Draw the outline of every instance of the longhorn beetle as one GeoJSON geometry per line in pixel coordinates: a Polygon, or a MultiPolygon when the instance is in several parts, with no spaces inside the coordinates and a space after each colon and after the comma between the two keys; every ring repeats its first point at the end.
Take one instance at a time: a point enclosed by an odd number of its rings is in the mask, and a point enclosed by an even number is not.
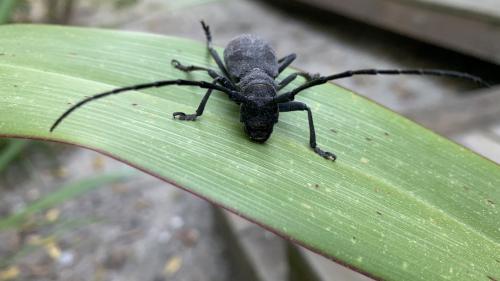
{"type": "Polygon", "coordinates": [[[380,74],[391,75],[426,75],[443,76],[467,79],[486,86],[490,86],[479,77],[460,72],[434,69],[388,70],[366,69],[343,72],[327,76],[312,75],[304,72],[295,72],[277,83],[276,78],[284,70],[297,58],[293,53],[278,60],[274,50],[265,40],[253,35],[240,35],[229,42],[224,51],[225,65],[212,45],[212,39],[209,27],[201,20],[202,26],[206,37],[208,50],[218,66],[220,72],[205,67],[190,65],[184,65],[176,60],[172,60],[172,65],[177,69],[185,72],[198,71],[206,71],[213,80],[211,83],[204,81],[195,81],[179,79],[175,80],[165,80],[119,88],[92,96],[82,100],[65,111],[54,123],[50,129],[51,132],[74,110],[91,101],[111,95],[127,91],[174,85],[185,86],[195,86],[208,89],[194,114],[186,114],[182,112],[174,112],[172,117],[182,120],[194,121],[197,117],[202,115],[206,104],[213,90],[218,90],[228,95],[229,99],[240,105],[240,120],[244,125],[244,130],[250,139],[259,143],[265,142],[270,136],[281,112],[300,111],[307,111],[310,135],[309,140],[310,147],[318,154],[327,159],[336,160],[335,154],[320,149],[317,145],[312,113],[310,109],[305,103],[294,101],[295,96],[306,89],[323,84],[329,81],[359,75],[376,75],[380,74]],[[306,82],[300,86],[288,92],[279,94],[277,93],[299,76],[305,77],[306,82]]]}

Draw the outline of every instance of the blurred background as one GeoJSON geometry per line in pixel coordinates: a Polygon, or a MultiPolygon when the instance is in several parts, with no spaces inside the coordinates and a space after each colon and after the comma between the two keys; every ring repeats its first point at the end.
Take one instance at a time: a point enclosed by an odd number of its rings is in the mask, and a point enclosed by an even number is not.
{"type": "MultiPolygon", "coordinates": [[[[366,277],[290,243],[259,227],[227,213],[192,195],[94,152],[64,145],[20,140],[0,140],[0,280],[237,280],[371,280],[366,277]]],[[[466,1],[462,0],[267,0],[0,0],[0,23],[47,23],[139,31],[192,38],[204,43],[204,36],[199,22],[202,18],[211,26],[215,44],[222,47],[232,38],[242,33],[255,33],[268,40],[280,56],[294,52],[299,56],[292,66],[308,72],[326,74],[363,68],[438,68],[462,71],[481,76],[494,84],[500,80],[500,3],[495,0],[466,1]]],[[[496,162],[500,163],[500,88],[484,89],[465,81],[424,77],[403,77],[377,76],[338,80],[339,84],[400,113],[496,162]]]]}

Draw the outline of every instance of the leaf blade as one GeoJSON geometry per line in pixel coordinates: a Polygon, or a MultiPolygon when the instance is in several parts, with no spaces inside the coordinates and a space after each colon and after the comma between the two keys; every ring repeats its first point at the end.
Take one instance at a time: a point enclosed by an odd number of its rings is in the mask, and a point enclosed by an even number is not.
{"type": "Polygon", "coordinates": [[[241,130],[237,107],[219,93],[213,95],[203,116],[196,123],[173,120],[170,114],[175,111],[194,112],[203,91],[189,87],[171,87],[124,94],[91,103],[76,111],[52,134],[47,133],[51,124],[69,105],[89,95],[117,87],[157,80],[182,78],[207,79],[205,74],[186,75],[169,67],[169,60],[175,58],[186,64],[213,66],[207,55],[204,45],[181,39],[135,33],[43,26],[11,26],[0,28],[2,39],[0,62],[0,134],[43,138],[78,144],[107,153],[223,206],[317,251],[370,275],[389,280],[467,280],[498,276],[500,224],[498,209],[500,178],[498,166],[419,126],[344,89],[331,85],[314,88],[299,98],[313,109],[320,148],[338,153],[339,160],[334,163],[324,160],[313,153],[308,146],[306,113],[282,114],[271,140],[263,145],[248,141],[241,130]]]}

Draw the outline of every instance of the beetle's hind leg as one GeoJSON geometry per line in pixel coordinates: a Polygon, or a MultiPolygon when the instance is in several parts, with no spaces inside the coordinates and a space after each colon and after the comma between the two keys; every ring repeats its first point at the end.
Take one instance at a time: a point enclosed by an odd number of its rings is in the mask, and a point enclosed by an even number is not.
{"type": "Polygon", "coordinates": [[[231,79],[227,70],[223,62],[214,48],[213,49],[212,42],[212,36],[210,31],[210,27],[203,21],[201,21],[202,26],[206,37],[207,43],[207,47],[212,57],[215,61],[219,68],[225,76],[229,79],[231,79]]]}
{"type": "MultiPolygon", "coordinates": [[[[180,120],[193,121],[195,121],[197,117],[202,115],[207,102],[213,90],[214,89],[208,89],[207,91],[194,114],[187,114],[183,112],[175,112],[173,113],[173,117],[180,120]]],[[[212,84],[216,84],[218,81],[218,79],[215,79],[212,84]]]]}
{"type": "Polygon", "coordinates": [[[324,151],[319,148],[316,143],[316,138],[314,126],[313,121],[312,113],[309,107],[305,104],[301,102],[293,101],[279,104],[279,112],[302,111],[307,111],[308,115],[308,119],[310,134],[310,147],[319,155],[326,159],[336,161],[336,155],[330,152],[324,151]]]}
{"type": "Polygon", "coordinates": [[[278,60],[279,67],[278,69],[278,73],[280,73],[288,67],[296,58],[297,57],[295,53],[293,53],[291,54],[286,56],[278,60]]]}

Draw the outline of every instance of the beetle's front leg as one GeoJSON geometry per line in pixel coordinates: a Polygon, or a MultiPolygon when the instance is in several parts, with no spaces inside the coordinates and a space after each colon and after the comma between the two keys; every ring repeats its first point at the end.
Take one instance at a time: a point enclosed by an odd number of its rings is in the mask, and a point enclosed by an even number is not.
{"type": "MultiPolygon", "coordinates": [[[[202,115],[207,102],[213,90],[214,89],[208,89],[202,100],[199,105],[196,111],[196,113],[192,114],[187,114],[183,112],[175,112],[173,113],[173,117],[180,120],[191,121],[195,121],[197,117],[202,115]]],[[[218,79],[214,79],[213,84],[216,84],[218,81],[218,79]]]]}
{"type": "Polygon", "coordinates": [[[181,63],[177,60],[173,59],[171,63],[175,68],[184,72],[201,71],[207,71],[208,74],[214,79],[218,79],[218,82],[223,86],[232,90],[236,90],[236,89],[233,83],[227,78],[219,74],[215,71],[211,69],[204,67],[192,65],[185,65],[181,63]]]}
{"type": "Polygon", "coordinates": [[[309,128],[310,132],[310,147],[318,154],[326,159],[336,161],[336,155],[330,152],[324,151],[319,148],[316,143],[316,138],[314,126],[313,121],[312,113],[309,107],[305,104],[301,102],[293,101],[279,104],[279,112],[302,111],[307,111],[308,115],[309,128]]]}

